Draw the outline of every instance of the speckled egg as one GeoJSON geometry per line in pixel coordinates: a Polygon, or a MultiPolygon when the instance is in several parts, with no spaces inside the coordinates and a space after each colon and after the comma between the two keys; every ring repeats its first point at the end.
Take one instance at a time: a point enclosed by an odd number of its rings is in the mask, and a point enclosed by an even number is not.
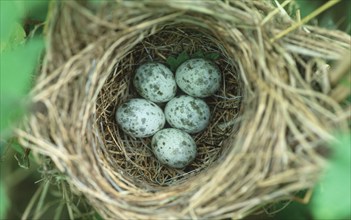
{"type": "Polygon", "coordinates": [[[201,97],[201,98],[210,96],[214,94],[220,87],[221,83],[221,76],[219,68],[212,62],[208,60],[199,58],[195,59],[191,59],[183,63],[177,68],[175,76],[176,82],[181,90],[185,92],[185,93],[194,97],[201,97]]]}
{"type": "Polygon", "coordinates": [[[159,63],[152,63],[146,63],[140,66],[136,71],[133,81],[134,86],[139,94],[146,99],[158,103],[165,102],[170,100],[176,95],[177,87],[174,76],[170,69],[164,65],[159,63]]]}
{"type": "Polygon", "coordinates": [[[185,95],[181,95],[183,96],[176,97],[171,100],[167,104],[165,108],[165,116],[167,121],[172,127],[177,128],[186,132],[191,133],[196,133],[201,131],[206,128],[209,122],[210,116],[210,111],[208,105],[201,99],[185,95]]]}
{"type": "Polygon", "coordinates": [[[197,151],[195,142],[191,136],[183,131],[177,129],[171,128],[166,128],[168,129],[163,129],[159,131],[153,136],[151,146],[152,144],[152,150],[154,154],[161,163],[173,168],[183,168],[189,164],[195,159],[197,151]]]}
{"type": "Polygon", "coordinates": [[[134,137],[147,137],[151,136],[158,131],[164,127],[165,123],[165,117],[163,112],[161,108],[154,103],[150,101],[143,99],[139,99],[131,99],[126,102],[119,107],[116,112],[116,118],[117,122],[124,132],[134,137]]]}

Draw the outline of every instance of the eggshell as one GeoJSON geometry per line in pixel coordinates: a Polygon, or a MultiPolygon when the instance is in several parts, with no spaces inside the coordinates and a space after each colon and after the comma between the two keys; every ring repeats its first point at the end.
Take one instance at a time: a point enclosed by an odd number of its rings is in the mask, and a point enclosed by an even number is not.
{"type": "Polygon", "coordinates": [[[191,133],[196,133],[201,131],[205,129],[209,123],[210,117],[210,110],[207,104],[201,99],[185,95],[181,95],[183,96],[176,97],[171,100],[167,104],[165,108],[165,116],[167,121],[172,127],[177,128],[186,132],[191,133]]]}
{"type": "Polygon", "coordinates": [[[165,102],[170,100],[176,95],[177,88],[175,80],[174,75],[165,65],[158,63],[146,63],[140,66],[136,71],[133,82],[134,86],[139,94],[146,99],[158,103],[165,102]]]}
{"type": "Polygon", "coordinates": [[[204,98],[202,97],[207,97],[212,95],[220,88],[221,82],[221,76],[219,68],[212,62],[208,60],[199,58],[195,59],[191,59],[183,63],[177,68],[175,76],[176,82],[180,89],[190,96],[204,98]]]}
{"type": "Polygon", "coordinates": [[[183,168],[192,162],[196,156],[197,151],[195,142],[192,137],[188,134],[180,130],[172,128],[166,128],[168,129],[163,129],[159,131],[153,136],[151,146],[152,144],[152,150],[154,154],[161,163],[169,166],[175,168],[183,168]]]}
{"type": "Polygon", "coordinates": [[[164,127],[165,123],[165,117],[163,112],[161,108],[154,103],[144,99],[130,99],[119,107],[116,112],[116,120],[119,125],[123,131],[132,136],[137,137],[147,137],[151,136],[158,131],[164,127]]]}

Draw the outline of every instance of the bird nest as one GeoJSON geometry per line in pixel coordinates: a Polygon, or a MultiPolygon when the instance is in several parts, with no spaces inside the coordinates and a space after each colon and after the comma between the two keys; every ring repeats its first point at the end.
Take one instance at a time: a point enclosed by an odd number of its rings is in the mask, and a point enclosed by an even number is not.
{"type": "Polygon", "coordinates": [[[241,218],[278,201],[294,199],[296,192],[313,187],[324,164],[324,153],[327,142],[333,139],[333,130],[346,130],[345,113],[332,94],[334,86],[330,79],[328,62],[341,59],[350,48],[348,35],[313,27],[301,27],[281,37],[277,37],[284,30],[295,23],[282,9],[278,9],[266,1],[239,0],[231,1],[122,1],[113,3],[108,1],[94,6],[88,4],[71,1],[56,2],[51,9],[46,28],[47,46],[41,69],[31,93],[31,100],[36,107],[17,132],[21,143],[36,155],[43,155],[51,159],[75,193],[84,195],[89,203],[104,217],[113,219],[220,218],[241,218]],[[206,99],[211,111],[211,121],[205,131],[193,135],[198,148],[196,159],[185,169],[173,169],[159,163],[154,157],[150,148],[150,138],[133,138],[125,134],[116,124],[115,111],[120,104],[138,95],[130,82],[137,67],[148,61],[155,61],[166,64],[169,57],[187,53],[191,58],[200,52],[204,54],[219,54],[215,60],[222,73],[222,87],[216,94],[206,99]]]}

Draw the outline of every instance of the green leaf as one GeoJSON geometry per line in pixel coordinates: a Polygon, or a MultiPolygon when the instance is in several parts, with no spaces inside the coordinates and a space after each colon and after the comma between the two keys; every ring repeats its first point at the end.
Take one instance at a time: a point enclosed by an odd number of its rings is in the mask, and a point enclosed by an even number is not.
{"type": "Polygon", "coordinates": [[[25,149],[20,145],[16,139],[15,139],[8,141],[9,148],[10,147],[16,151],[17,151],[14,156],[17,161],[19,166],[25,169],[29,169],[30,165],[30,159],[33,160],[34,160],[32,153],[31,155],[29,149],[25,149]]]}
{"type": "Polygon", "coordinates": [[[312,210],[314,215],[316,219],[345,219],[351,217],[350,206],[351,208],[351,175],[350,171],[351,163],[351,137],[350,132],[349,134],[339,135],[339,141],[332,144],[332,149],[334,152],[331,158],[329,166],[326,171],[325,175],[315,193],[314,197],[312,201],[312,210]]]}
{"type": "Polygon", "coordinates": [[[177,59],[178,65],[177,67],[184,62],[190,58],[186,51],[184,51],[178,55],[177,59]]]}
{"type": "Polygon", "coordinates": [[[0,53],[4,51],[5,50],[10,50],[17,46],[25,40],[26,34],[23,28],[20,24],[16,23],[15,22],[11,29],[10,38],[6,41],[1,41],[0,44],[0,53]]]}
{"type": "Polygon", "coordinates": [[[191,57],[194,58],[205,58],[205,56],[202,50],[200,50],[196,51],[195,53],[193,53],[191,57]]]}
{"type": "Polygon", "coordinates": [[[174,72],[178,67],[181,64],[190,58],[186,51],[184,51],[178,55],[176,59],[174,56],[169,56],[166,61],[170,68],[170,70],[174,72]]]}
{"type": "Polygon", "coordinates": [[[0,132],[9,127],[13,121],[19,118],[24,113],[24,102],[22,100],[28,91],[32,80],[32,74],[36,66],[41,51],[43,47],[43,43],[42,39],[33,39],[25,44],[18,47],[11,51],[5,51],[1,53],[0,62],[0,70],[1,74],[0,87],[1,94],[0,95],[1,104],[0,109],[0,132]]]}
{"type": "Polygon", "coordinates": [[[172,71],[174,71],[177,67],[178,63],[176,58],[173,56],[169,56],[166,61],[166,62],[169,66],[172,71]]]}
{"type": "Polygon", "coordinates": [[[5,219],[7,214],[7,211],[9,207],[8,197],[5,189],[5,185],[3,181],[4,180],[0,180],[0,219],[5,219]]]}
{"type": "Polygon", "coordinates": [[[22,3],[17,1],[0,1],[0,18],[1,22],[0,29],[0,38],[1,42],[5,42],[9,39],[13,29],[13,25],[20,19],[21,15],[23,12],[23,8],[21,7],[22,3]]]}
{"type": "Polygon", "coordinates": [[[206,58],[210,60],[217,60],[220,56],[220,54],[218,53],[212,52],[214,53],[209,53],[205,55],[205,59],[206,58]]]}
{"type": "Polygon", "coordinates": [[[48,1],[42,0],[44,1],[27,1],[21,0],[23,1],[0,1],[0,17],[1,23],[0,30],[0,40],[2,41],[6,41],[10,38],[11,32],[15,23],[17,22],[21,22],[20,20],[27,16],[31,17],[32,14],[35,18],[39,14],[46,14],[45,10],[43,10],[43,7],[48,4],[48,1]],[[41,11],[38,11],[38,9],[42,9],[41,11]]]}
{"type": "Polygon", "coordinates": [[[25,153],[24,148],[20,145],[16,139],[10,138],[11,139],[4,140],[0,140],[0,157],[5,151],[6,153],[7,149],[11,148],[17,152],[18,153],[22,155],[25,153]]]}

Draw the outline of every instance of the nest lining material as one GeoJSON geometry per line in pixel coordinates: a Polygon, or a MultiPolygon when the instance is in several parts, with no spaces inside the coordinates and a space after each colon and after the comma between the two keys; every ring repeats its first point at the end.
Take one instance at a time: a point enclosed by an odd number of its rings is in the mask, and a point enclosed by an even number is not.
{"type": "Polygon", "coordinates": [[[283,13],[277,14],[261,25],[262,21],[276,9],[267,2],[246,0],[236,1],[219,1],[145,1],[139,2],[125,1],[109,2],[99,5],[96,11],[88,10],[89,6],[70,1],[59,2],[53,8],[47,28],[47,48],[41,71],[31,95],[33,103],[39,103],[45,107],[44,111],[33,112],[25,122],[23,128],[16,131],[23,145],[33,150],[35,154],[48,156],[65,176],[74,192],[84,194],[92,206],[105,218],[143,219],[174,218],[241,218],[270,203],[293,198],[296,191],[313,187],[324,164],[323,158],[320,152],[333,137],[332,130],[346,130],[345,113],[338,103],[330,97],[331,86],[328,80],[329,72],[325,60],[340,60],[350,48],[350,37],[340,32],[325,30],[313,27],[302,28],[274,42],[270,39],[294,22],[283,13]],[[207,99],[213,115],[209,129],[194,136],[199,148],[199,156],[188,169],[181,171],[162,166],[153,158],[148,146],[150,139],[133,139],[123,133],[114,122],[114,113],[117,105],[136,95],[131,84],[131,78],[136,67],[145,61],[152,60],[164,63],[167,57],[185,51],[191,54],[199,50],[221,53],[217,62],[223,74],[223,86],[216,96],[207,99]]]}
{"type": "Polygon", "coordinates": [[[126,68],[119,74],[112,74],[102,89],[97,102],[97,111],[100,116],[103,129],[102,135],[107,156],[114,158],[112,160],[117,170],[128,170],[129,175],[155,185],[164,185],[175,184],[175,180],[180,179],[195,172],[199,172],[213,163],[218,157],[222,150],[221,146],[223,142],[232,132],[233,126],[229,126],[227,122],[234,121],[238,113],[240,101],[240,92],[238,75],[234,73],[233,68],[227,63],[225,58],[221,58],[216,61],[221,70],[224,79],[221,91],[216,94],[216,96],[205,99],[211,109],[212,115],[210,124],[206,130],[193,136],[197,144],[198,152],[197,156],[194,162],[183,171],[170,168],[161,165],[152,154],[150,147],[151,138],[135,139],[130,137],[120,130],[115,121],[115,116],[116,108],[132,97],[138,97],[138,96],[131,84],[132,73],[135,73],[135,69],[143,63],[152,61],[164,63],[166,58],[172,55],[176,55],[185,51],[190,54],[194,54],[199,51],[203,51],[204,54],[214,52],[221,54],[221,52],[215,50],[216,47],[203,33],[197,32],[186,27],[178,26],[176,27],[165,27],[156,34],[144,39],[137,45],[133,48],[133,52],[120,61],[121,65],[126,68]],[[125,144],[118,144],[121,140],[125,144]]]}

